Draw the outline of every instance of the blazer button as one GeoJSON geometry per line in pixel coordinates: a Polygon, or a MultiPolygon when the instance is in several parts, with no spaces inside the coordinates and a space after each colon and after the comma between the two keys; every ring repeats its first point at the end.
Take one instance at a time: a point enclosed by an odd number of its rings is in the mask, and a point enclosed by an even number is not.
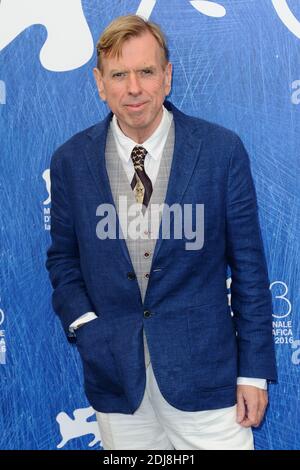
{"type": "Polygon", "coordinates": [[[145,310],[144,312],[144,316],[145,318],[149,318],[151,316],[151,312],[149,310],[145,310]]]}
{"type": "Polygon", "coordinates": [[[136,278],[136,277],[135,273],[131,272],[128,272],[127,274],[127,278],[130,280],[135,280],[136,278]]]}

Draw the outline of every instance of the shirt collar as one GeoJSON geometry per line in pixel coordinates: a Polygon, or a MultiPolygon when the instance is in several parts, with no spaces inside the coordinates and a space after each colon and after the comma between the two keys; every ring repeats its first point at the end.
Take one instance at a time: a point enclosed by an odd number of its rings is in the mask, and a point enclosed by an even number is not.
{"type": "Polygon", "coordinates": [[[123,160],[127,162],[130,160],[131,153],[134,147],[138,145],[145,147],[147,151],[154,159],[154,160],[158,160],[159,156],[155,150],[163,139],[165,138],[169,131],[173,117],[171,112],[169,111],[163,105],[163,115],[161,121],[159,125],[151,136],[144,142],[139,144],[124,134],[120,128],[118,124],[116,116],[114,115],[111,123],[112,129],[113,134],[120,149],[122,150],[120,155],[123,160]]]}

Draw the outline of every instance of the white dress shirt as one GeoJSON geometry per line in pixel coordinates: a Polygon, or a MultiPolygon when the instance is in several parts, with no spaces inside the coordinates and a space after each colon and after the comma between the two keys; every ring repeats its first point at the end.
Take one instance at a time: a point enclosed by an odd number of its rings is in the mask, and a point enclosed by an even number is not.
{"type": "MultiPolygon", "coordinates": [[[[122,165],[130,183],[133,178],[135,170],[131,157],[131,152],[136,145],[142,145],[147,151],[144,164],[145,171],[151,180],[153,186],[157,177],[164,147],[166,142],[169,130],[174,116],[163,105],[163,115],[159,125],[151,136],[144,143],[137,143],[123,133],[118,124],[116,116],[114,115],[110,125],[115,141],[119,158],[121,159],[122,165]]],[[[242,377],[237,377],[237,385],[252,385],[265,390],[267,389],[267,382],[265,379],[242,377]]],[[[97,318],[95,312],[89,312],[81,316],[70,325],[70,331],[73,331],[83,324],[97,318]]]]}
{"type": "Polygon", "coordinates": [[[151,181],[153,186],[154,186],[158,173],[163,151],[168,135],[173,118],[172,113],[168,111],[164,106],[163,109],[163,115],[159,125],[151,136],[144,143],[137,143],[123,133],[118,124],[116,116],[114,114],[111,124],[111,129],[116,143],[117,151],[122,163],[122,165],[130,183],[131,183],[135,172],[133,163],[131,157],[131,153],[134,147],[138,145],[143,146],[148,152],[145,157],[144,166],[145,170],[151,181]]]}

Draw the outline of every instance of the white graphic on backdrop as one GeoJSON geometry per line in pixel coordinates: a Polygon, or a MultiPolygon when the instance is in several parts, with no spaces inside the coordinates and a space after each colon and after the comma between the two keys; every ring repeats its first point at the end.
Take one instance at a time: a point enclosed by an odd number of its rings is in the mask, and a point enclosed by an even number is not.
{"type": "Polygon", "coordinates": [[[292,84],[292,89],[295,90],[292,94],[291,96],[291,100],[292,104],[299,105],[300,103],[300,80],[294,80],[292,84]]]}
{"type": "Polygon", "coordinates": [[[207,16],[215,17],[218,18],[222,17],[226,15],[226,10],[223,6],[218,3],[212,1],[198,0],[196,1],[190,1],[191,5],[200,12],[207,16]]]}
{"type": "MultiPolygon", "coordinates": [[[[6,347],[5,334],[5,330],[1,328],[0,329],[0,364],[4,365],[5,363],[6,365],[6,347]]],[[[2,324],[4,323],[5,317],[4,312],[1,308],[0,310],[0,327],[2,327],[2,324]]]]}
{"type": "Polygon", "coordinates": [[[284,287],[280,288],[282,289],[278,288],[283,291],[279,294],[275,296],[275,299],[280,299],[284,301],[286,307],[283,312],[274,312],[273,317],[280,319],[287,317],[291,312],[292,306],[290,301],[286,296],[288,293],[288,287],[286,283],[281,281],[275,281],[270,284],[270,288],[272,291],[272,288],[276,285],[277,287],[282,286],[284,287]]]}
{"type": "Polygon", "coordinates": [[[42,203],[45,205],[47,205],[51,203],[51,184],[50,173],[50,169],[47,169],[43,172],[42,177],[44,180],[46,185],[46,189],[48,193],[48,198],[42,203]]]}
{"type": "MultiPolygon", "coordinates": [[[[215,17],[222,17],[226,15],[226,11],[224,7],[218,3],[213,1],[203,0],[198,0],[188,2],[196,9],[203,14],[208,16],[215,17]]],[[[154,8],[157,0],[142,0],[137,10],[136,14],[140,15],[148,19],[151,15],[154,8]]]]}
{"type": "MultiPolygon", "coordinates": [[[[17,36],[30,26],[41,24],[47,29],[47,38],[40,52],[40,61],[44,68],[54,72],[62,72],[76,69],[87,63],[92,56],[94,48],[93,39],[82,8],[81,0],[1,0],[0,5],[0,51],[10,44],[17,36]]],[[[226,15],[225,8],[215,2],[203,0],[189,2],[192,6],[205,15],[219,17],[226,15]]],[[[142,0],[136,13],[149,19],[157,0],[142,0]]]]}
{"type": "MultiPolygon", "coordinates": [[[[82,0],[0,0],[0,51],[10,44],[15,38],[27,28],[34,25],[43,25],[47,30],[47,38],[40,52],[40,61],[45,69],[55,72],[62,72],[76,69],[86,64],[92,56],[94,50],[93,39],[82,8],[82,0]]],[[[300,22],[291,11],[286,0],[271,0],[274,7],[279,17],[284,24],[296,37],[300,38],[300,22]]],[[[218,2],[206,0],[195,0],[188,3],[203,15],[220,18],[226,15],[226,8],[218,2]]],[[[141,0],[136,13],[146,18],[150,17],[158,0],[141,0]]],[[[0,85],[0,104],[5,104],[5,88],[2,81],[0,85]]]]}
{"type": "Polygon", "coordinates": [[[6,86],[4,81],[0,80],[0,105],[2,105],[6,104],[6,86]]]}
{"type": "Polygon", "coordinates": [[[2,0],[0,4],[0,51],[13,41],[20,33],[30,26],[40,24],[44,26],[47,30],[47,38],[40,52],[40,60],[44,68],[56,72],[61,72],[76,69],[87,63],[92,56],[94,48],[93,43],[93,39],[82,8],[81,0],[2,0]]]}
{"type": "Polygon", "coordinates": [[[281,281],[275,281],[270,284],[270,290],[275,290],[275,296],[273,293],[274,303],[274,310],[273,315],[274,319],[272,322],[272,331],[274,338],[274,342],[279,345],[288,344],[293,344],[294,339],[293,337],[292,320],[287,317],[291,314],[292,308],[291,302],[287,296],[289,291],[288,287],[286,283],[281,281]]]}
{"type": "Polygon", "coordinates": [[[292,353],[292,357],[291,360],[294,365],[300,365],[300,340],[294,340],[292,344],[292,349],[297,349],[292,353]]]}
{"type": "Polygon", "coordinates": [[[151,15],[156,3],[156,0],[142,0],[137,10],[136,14],[148,19],[151,15]]]}
{"type": "Polygon", "coordinates": [[[297,37],[300,39],[300,22],[295,16],[290,9],[288,5],[286,0],[272,0],[273,5],[279,17],[287,28],[297,37]]]}
{"type": "Polygon", "coordinates": [[[62,438],[61,442],[57,446],[57,448],[61,448],[65,446],[71,439],[78,438],[90,434],[94,435],[94,439],[87,446],[92,447],[98,443],[100,443],[101,439],[99,428],[97,421],[86,421],[95,414],[95,410],[91,407],[86,408],[76,409],[73,413],[74,419],[70,418],[68,414],[64,412],[61,412],[57,415],[56,420],[58,422],[62,438]]]}
{"type": "Polygon", "coordinates": [[[232,278],[230,277],[226,279],[227,295],[228,305],[230,306],[231,316],[234,316],[234,314],[231,308],[231,290],[232,278]]]}
{"type": "Polygon", "coordinates": [[[50,207],[46,207],[44,206],[49,206],[51,202],[51,183],[50,174],[50,170],[49,168],[43,171],[42,178],[44,179],[48,195],[47,199],[44,200],[43,205],[43,209],[44,229],[48,232],[51,228],[51,211],[50,207]]]}

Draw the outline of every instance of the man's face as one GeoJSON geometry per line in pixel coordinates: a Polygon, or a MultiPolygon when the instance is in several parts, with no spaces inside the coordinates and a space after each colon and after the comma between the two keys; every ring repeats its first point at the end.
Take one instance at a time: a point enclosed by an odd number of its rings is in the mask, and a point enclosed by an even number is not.
{"type": "Polygon", "coordinates": [[[119,58],[107,56],[102,59],[102,72],[95,68],[94,73],[100,97],[107,102],[110,108],[117,118],[122,131],[128,136],[139,142],[146,140],[154,131],[159,124],[162,116],[162,106],[165,96],[169,94],[171,86],[172,67],[169,62],[164,68],[161,48],[152,34],[147,32],[141,36],[128,39],[122,47],[122,53],[119,58]]]}

